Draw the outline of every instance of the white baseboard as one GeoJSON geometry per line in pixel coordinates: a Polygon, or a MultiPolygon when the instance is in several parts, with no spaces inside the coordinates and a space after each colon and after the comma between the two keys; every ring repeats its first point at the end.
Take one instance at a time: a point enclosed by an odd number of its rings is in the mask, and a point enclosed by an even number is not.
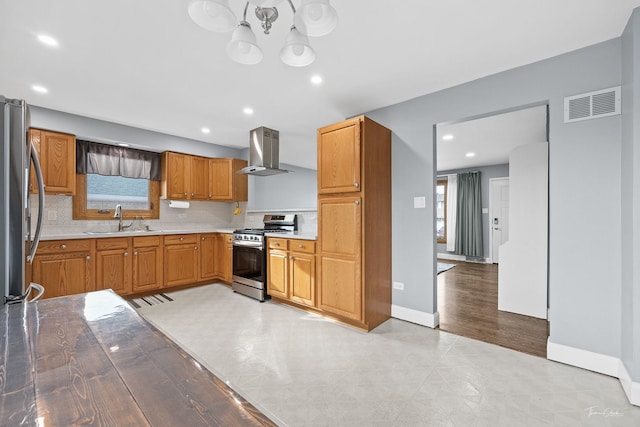
{"type": "Polygon", "coordinates": [[[631,404],[640,406],[640,383],[633,381],[623,362],[618,358],[554,343],[548,339],[547,346],[547,359],[593,371],[599,373],[618,378],[631,404]]]}
{"type": "Polygon", "coordinates": [[[391,310],[391,317],[428,327],[432,328],[436,328],[439,324],[439,314],[440,313],[436,312],[432,314],[419,311],[395,305],[392,305],[391,310]]]}
{"type": "Polygon", "coordinates": [[[626,367],[621,360],[619,363],[619,372],[618,377],[627,396],[631,404],[638,406],[640,406],[640,382],[633,382],[629,373],[626,367]]]}
{"type": "Polygon", "coordinates": [[[440,259],[469,262],[484,263],[490,263],[490,259],[488,258],[483,258],[479,260],[468,260],[466,256],[462,255],[453,254],[447,253],[437,253],[437,258],[440,259]]]}

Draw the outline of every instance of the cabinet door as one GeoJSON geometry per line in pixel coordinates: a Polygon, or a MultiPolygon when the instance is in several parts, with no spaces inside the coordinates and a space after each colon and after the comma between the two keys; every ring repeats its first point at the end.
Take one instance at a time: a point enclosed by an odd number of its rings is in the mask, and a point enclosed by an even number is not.
{"type": "Polygon", "coordinates": [[[355,320],[362,320],[361,252],[362,248],[362,233],[361,222],[362,202],[360,197],[336,197],[319,199],[319,254],[318,259],[319,279],[318,306],[322,309],[355,320]]]}
{"type": "Polygon", "coordinates": [[[310,306],[316,306],[315,273],[315,255],[296,253],[292,253],[289,258],[290,270],[289,278],[290,292],[290,297],[291,301],[310,306]]]}
{"type": "Polygon", "coordinates": [[[154,290],[162,288],[163,282],[163,264],[162,260],[163,256],[162,249],[158,246],[153,247],[142,247],[134,249],[133,268],[133,292],[140,292],[154,290]]]}
{"type": "Polygon", "coordinates": [[[163,170],[164,174],[163,179],[163,196],[168,199],[189,199],[190,173],[190,156],[177,153],[166,152],[163,156],[163,170]]]}
{"type": "Polygon", "coordinates": [[[217,276],[221,275],[218,270],[218,264],[217,259],[218,253],[217,248],[219,247],[220,235],[212,234],[200,234],[200,280],[208,280],[213,279],[217,276]]]}
{"type": "Polygon", "coordinates": [[[32,281],[45,286],[45,292],[42,298],[49,298],[93,291],[93,260],[91,259],[90,252],[79,252],[77,253],[70,253],[50,255],[37,255],[34,259],[32,266],[32,281]]]}
{"type": "Polygon", "coordinates": [[[132,257],[129,248],[123,249],[119,248],[117,249],[101,250],[96,252],[97,275],[96,280],[96,286],[97,290],[110,289],[121,295],[131,294],[132,290],[132,257]]]}
{"type": "MultiPolygon", "coordinates": [[[[50,194],[64,194],[71,195],[75,194],[75,179],[76,175],[75,171],[76,143],[74,135],[65,134],[35,129],[30,129],[29,136],[39,156],[45,187],[45,193],[50,194]]],[[[36,191],[31,185],[30,186],[31,191],[36,191]]],[[[34,178],[31,182],[35,183],[34,178]]]]}
{"type": "Polygon", "coordinates": [[[224,254],[222,258],[222,276],[225,283],[231,284],[233,279],[233,247],[231,243],[232,235],[224,235],[225,247],[224,254]]]}
{"type": "Polygon", "coordinates": [[[201,157],[191,156],[191,173],[190,178],[191,182],[190,188],[191,192],[189,196],[191,200],[208,200],[209,196],[209,159],[201,157]]]}
{"type": "Polygon", "coordinates": [[[165,239],[164,256],[164,286],[173,286],[198,282],[198,276],[199,252],[197,244],[189,244],[167,245],[165,239]]]}
{"type": "Polygon", "coordinates": [[[360,119],[358,118],[323,128],[318,130],[318,194],[324,194],[360,191],[361,177],[361,150],[360,119]]]}
{"type": "Polygon", "coordinates": [[[289,299],[287,282],[288,276],[288,257],[285,251],[270,250],[268,254],[268,267],[267,265],[268,276],[267,287],[269,295],[286,299],[289,299]]]}
{"type": "Polygon", "coordinates": [[[248,201],[248,179],[247,175],[236,173],[248,164],[244,160],[225,158],[213,158],[209,160],[209,199],[223,201],[248,201]]]}

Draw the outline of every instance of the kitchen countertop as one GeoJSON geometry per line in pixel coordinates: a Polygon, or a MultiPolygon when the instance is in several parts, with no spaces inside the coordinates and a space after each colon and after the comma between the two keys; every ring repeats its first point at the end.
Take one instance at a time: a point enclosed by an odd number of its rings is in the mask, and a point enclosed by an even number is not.
{"type": "Polygon", "coordinates": [[[148,231],[84,231],[64,232],[58,231],[50,233],[43,233],[41,237],[41,241],[54,240],[80,239],[99,238],[128,237],[163,235],[187,234],[204,233],[221,233],[232,234],[235,228],[216,228],[204,227],[196,229],[152,229],[148,231]]]}
{"type": "Polygon", "coordinates": [[[269,419],[134,311],[126,301],[111,291],[107,290],[43,300],[27,304],[5,305],[0,308],[0,352],[5,357],[2,362],[3,378],[0,394],[3,409],[0,413],[0,425],[9,426],[32,425],[63,426],[76,425],[201,426],[276,426],[269,419]]]}

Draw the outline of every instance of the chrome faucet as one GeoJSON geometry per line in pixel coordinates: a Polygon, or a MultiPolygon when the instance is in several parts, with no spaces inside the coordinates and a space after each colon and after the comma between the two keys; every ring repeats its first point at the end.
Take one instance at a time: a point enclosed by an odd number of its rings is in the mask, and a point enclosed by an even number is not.
{"type": "Polygon", "coordinates": [[[118,221],[118,231],[120,232],[125,230],[132,226],[133,222],[127,225],[123,225],[123,217],[122,208],[120,204],[117,204],[115,210],[114,218],[119,220],[118,221]]]}

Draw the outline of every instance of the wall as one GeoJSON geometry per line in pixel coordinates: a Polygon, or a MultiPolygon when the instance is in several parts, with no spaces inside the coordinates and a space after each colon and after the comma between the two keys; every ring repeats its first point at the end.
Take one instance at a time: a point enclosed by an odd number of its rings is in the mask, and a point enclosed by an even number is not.
{"type": "Polygon", "coordinates": [[[247,205],[247,210],[259,210],[264,211],[290,209],[304,209],[317,210],[317,171],[285,164],[281,164],[280,168],[292,171],[290,173],[268,176],[249,176],[249,189],[250,199],[247,205]]]}
{"type": "MultiPolygon", "coordinates": [[[[621,261],[622,279],[622,305],[621,309],[622,323],[622,360],[631,377],[636,383],[640,381],[640,113],[640,11],[636,8],[624,32],[622,39],[622,108],[623,112],[621,181],[622,201],[622,257],[621,261]]],[[[640,386],[636,390],[636,404],[640,404],[640,386]]]]}
{"type": "MultiPolygon", "coordinates": [[[[56,131],[74,134],[79,138],[85,138],[96,142],[115,143],[119,142],[130,143],[132,147],[156,151],[170,150],[211,157],[223,157],[246,158],[245,150],[230,148],[104,121],[30,105],[31,126],[56,131]]],[[[234,204],[222,202],[191,202],[189,209],[179,209],[169,208],[167,200],[160,200],[160,220],[144,220],[154,229],[184,229],[191,226],[202,226],[220,228],[239,228],[243,226],[244,216],[233,216],[234,204]]],[[[47,195],[45,202],[45,218],[43,232],[49,234],[63,234],[75,231],[96,230],[111,230],[116,228],[116,221],[80,221],[72,220],[72,198],[68,196],[59,196],[47,195]]],[[[38,205],[34,201],[33,206],[38,205]]]]}
{"type": "Polygon", "coordinates": [[[563,124],[563,97],[619,85],[621,77],[621,42],[618,38],[556,57],[486,77],[451,88],[367,113],[371,118],[392,129],[393,202],[393,280],[405,283],[404,291],[393,290],[393,304],[419,313],[436,314],[434,206],[430,209],[413,209],[413,196],[425,196],[428,201],[434,201],[436,169],[433,125],[532,105],[549,104],[550,208],[549,275],[550,297],[550,341],[583,350],[616,357],[620,356],[620,312],[621,306],[620,247],[621,241],[620,218],[620,172],[621,116],[614,116],[567,124],[563,124]],[[607,232],[603,232],[603,208],[607,209],[607,232]]]}
{"type": "Polygon", "coordinates": [[[228,157],[246,159],[242,150],[216,145],[119,124],[30,105],[31,126],[55,131],[68,133],[76,135],[80,139],[87,139],[95,142],[112,143],[129,143],[133,147],[157,152],[168,151],[175,151],[183,153],[208,157],[228,157]]]}
{"type": "Polygon", "coordinates": [[[521,145],[510,152],[509,161],[511,173],[509,187],[509,240],[499,247],[498,297],[498,309],[519,314],[547,319],[547,272],[548,220],[548,142],[521,145]]]}
{"type": "MultiPolygon", "coordinates": [[[[477,171],[481,171],[481,181],[482,203],[483,208],[489,209],[490,203],[489,199],[490,189],[490,179],[500,177],[509,177],[509,164],[498,165],[487,166],[463,169],[451,171],[437,171],[438,176],[450,174],[477,171]]],[[[490,223],[489,213],[483,213],[482,217],[483,241],[483,258],[490,258],[490,223]]],[[[446,250],[446,244],[437,244],[437,253],[440,254],[446,253],[451,254],[456,254],[446,250]]]]}

